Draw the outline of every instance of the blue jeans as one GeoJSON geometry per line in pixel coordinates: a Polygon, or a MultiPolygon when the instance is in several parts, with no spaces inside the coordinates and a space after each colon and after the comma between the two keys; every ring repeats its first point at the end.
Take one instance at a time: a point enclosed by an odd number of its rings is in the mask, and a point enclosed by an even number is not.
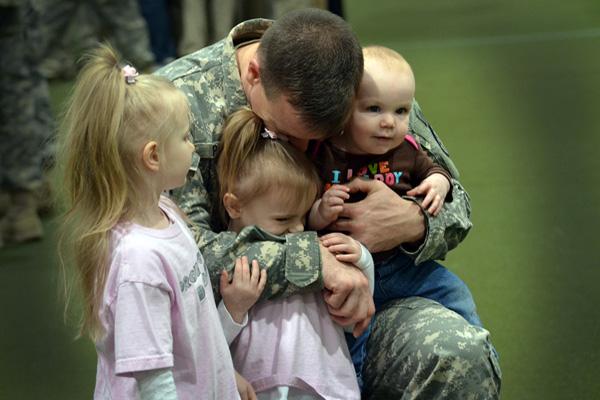
{"type": "MultiPolygon", "coordinates": [[[[374,303],[377,311],[386,303],[392,300],[415,296],[427,298],[435,301],[460,315],[473,325],[482,326],[472,295],[465,283],[453,273],[435,261],[427,261],[416,266],[411,258],[399,251],[389,258],[375,265],[374,303]]],[[[366,346],[371,330],[371,325],[360,337],[356,338],[346,332],[346,339],[357,375],[359,385],[362,390],[362,371],[366,356],[366,346]]]]}

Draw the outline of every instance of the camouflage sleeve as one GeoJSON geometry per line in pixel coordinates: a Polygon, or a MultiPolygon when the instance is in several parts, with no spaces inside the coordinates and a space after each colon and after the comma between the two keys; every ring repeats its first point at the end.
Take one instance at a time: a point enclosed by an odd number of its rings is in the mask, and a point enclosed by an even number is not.
{"type": "Polygon", "coordinates": [[[316,232],[305,232],[290,234],[283,236],[273,236],[254,226],[245,227],[237,236],[234,232],[226,231],[218,234],[194,224],[192,230],[196,241],[203,256],[209,272],[216,302],[221,298],[219,291],[219,281],[221,272],[225,269],[232,271],[236,258],[245,255],[251,260],[257,259],[261,268],[266,268],[268,272],[268,282],[262,295],[263,300],[281,296],[286,297],[293,294],[319,290],[323,287],[321,271],[320,252],[316,232]]]}
{"type": "Polygon", "coordinates": [[[212,210],[210,197],[202,182],[202,175],[198,169],[188,181],[185,186],[173,192],[173,198],[188,216],[191,223],[191,229],[209,271],[216,300],[220,299],[219,288],[219,275],[225,269],[232,271],[236,258],[246,255],[250,260],[257,259],[261,268],[266,268],[268,272],[268,281],[261,298],[285,297],[298,293],[320,290],[323,285],[322,280],[320,250],[316,232],[304,232],[279,236],[271,235],[254,226],[246,227],[238,234],[228,231],[215,233],[210,225],[211,216],[207,210],[212,210]]]}
{"type": "Polygon", "coordinates": [[[415,264],[434,259],[443,259],[448,251],[454,248],[465,238],[472,226],[470,219],[471,212],[470,197],[458,180],[459,173],[442,142],[424,117],[418,104],[415,100],[410,117],[410,131],[414,134],[422,148],[428,153],[435,163],[445,168],[452,175],[452,201],[444,203],[442,210],[436,217],[431,217],[425,211],[426,235],[423,243],[414,253],[403,248],[407,254],[411,254],[415,259],[415,264]]]}

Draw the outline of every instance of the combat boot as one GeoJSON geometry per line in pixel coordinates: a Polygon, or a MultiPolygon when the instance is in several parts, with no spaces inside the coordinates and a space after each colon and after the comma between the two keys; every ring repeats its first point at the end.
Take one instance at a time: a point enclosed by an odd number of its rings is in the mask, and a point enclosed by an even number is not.
{"type": "Polygon", "coordinates": [[[42,238],[43,234],[43,227],[37,211],[37,203],[35,193],[31,191],[17,191],[11,193],[11,204],[8,211],[6,232],[4,239],[11,242],[18,243],[42,238]]]}

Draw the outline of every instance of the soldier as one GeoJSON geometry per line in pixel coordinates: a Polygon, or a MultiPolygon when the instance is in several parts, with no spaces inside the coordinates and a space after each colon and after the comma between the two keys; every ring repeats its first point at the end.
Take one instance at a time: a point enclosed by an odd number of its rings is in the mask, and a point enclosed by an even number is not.
{"type": "MultiPolygon", "coordinates": [[[[296,147],[306,148],[308,140],[323,132],[339,133],[350,112],[353,98],[362,74],[362,55],[359,43],[347,24],[331,13],[312,9],[293,12],[274,22],[266,20],[251,20],[234,27],[227,38],[211,46],[175,61],[156,72],[170,79],[188,95],[194,120],[191,128],[200,162],[188,184],[174,195],[196,226],[196,240],[206,260],[215,288],[222,265],[232,267],[236,256],[245,254],[269,269],[269,281],[262,296],[267,298],[326,288],[325,298],[333,319],[343,324],[356,322],[355,337],[367,326],[373,307],[366,280],[359,271],[337,263],[320,247],[315,232],[289,234],[284,237],[270,236],[254,226],[243,229],[237,237],[219,225],[216,209],[218,191],[215,174],[215,152],[225,117],[242,106],[250,106],[264,121],[267,129],[288,137],[296,147]]],[[[411,298],[388,304],[378,311],[369,343],[363,395],[367,398],[413,398],[422,395],[426,398],[497,398],[500,390],[500,371],[486,330],[469,324],[455,313],[430,300],[411,298]]],[[[435,220],[422,213],[417,201],[401,198],[379,181],[361,181],[359,189],[367,194],[365,200],[354,204],[345,230],[357,236],[372,251],[388,250],[410,242],[418,244],[409,249],[412,259],[423,260],[441,258],[461,241],[470,227],[470,208],[468,196],[458,181],[453,182],[453,202],[447,204],[435,220]]],[[[410,118],[411,128],[426,151],[436,160],[451,166],[449,155],[416,106],[410,118]]]]}
{"type": "Polygon", "coordinates": [[[43,237],[43,229],[37,210],[39,205],[35,194],[44,184],[43,170],[45,162],[52,158],[52,150],[48,142],[53,132],[53,120],[51,114],[48,89],[46,79],[40,74],[39,67],[44,46],[40,29],[40,13],[39,2],[16,0],[0,0],[0,52],[2,59],[0,66],[0,176],[1,192],[4,199],[0,224],[0,247],[6,241],[18,243],[43,237]]]}

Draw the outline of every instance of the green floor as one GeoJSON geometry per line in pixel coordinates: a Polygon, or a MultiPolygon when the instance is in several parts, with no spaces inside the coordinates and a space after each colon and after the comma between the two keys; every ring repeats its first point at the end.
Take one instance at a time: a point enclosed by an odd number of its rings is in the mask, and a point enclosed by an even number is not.
{"type": "MultiPolygon", "coordinates": [[[[444,263],[463,277],[473,291],[482,317],[500,354],[504,377],[502,399],[600,399],[600,359],[599,264],[594,251],[599,248],[600,204],[600,79],[600,3],[596,0],[556,1],[441,0],[403,1],[347,1],[348,18],[364,44],[381,43],[401,51],[412,64],[417,78],[417,97],[428,119],[440,134],[461,171],[462,181],[472,197],[474,229],[466,240],[444,263]]],[[[87,341],[72,341],[75,332],[64,326],[58,301],[52,222],[47,220],[48,240],[0,250],[0,302],[3,306],[0,334],[0,399],[90,399],[95,378],[95,352],[87,341]]],[[[51,89],[58,105],[69,85],[54,83],[51,89]]]]}

